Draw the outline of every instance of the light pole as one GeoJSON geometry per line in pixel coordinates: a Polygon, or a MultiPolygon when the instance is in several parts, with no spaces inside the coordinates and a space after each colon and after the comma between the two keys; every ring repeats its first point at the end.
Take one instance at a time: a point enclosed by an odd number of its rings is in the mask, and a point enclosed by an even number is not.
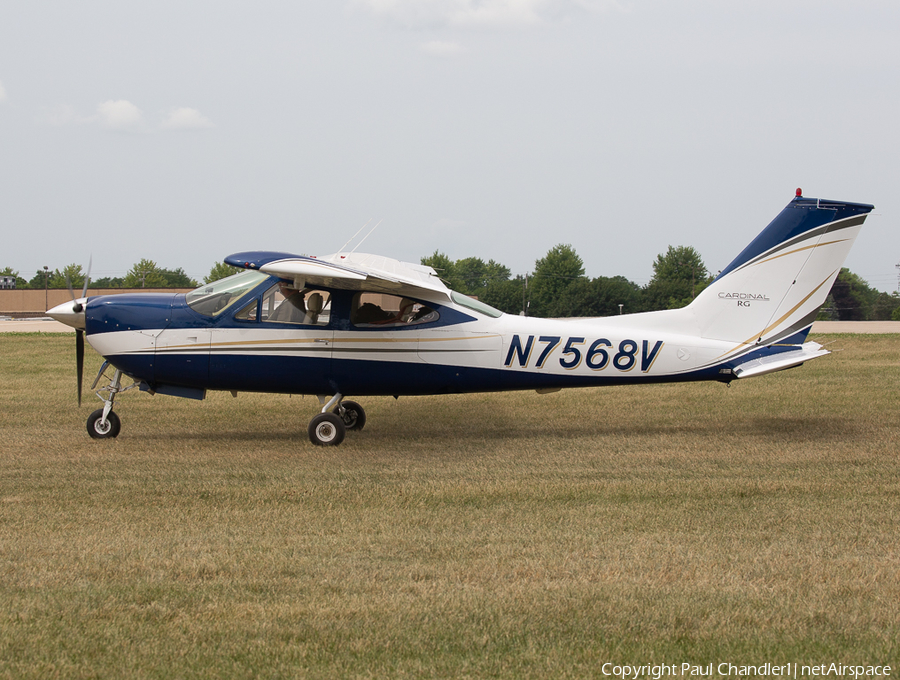
{"type": "Polygon", "coordinates": [[[43,266],[45,277],[45,310],[49,309],[48,300],[48,266],[43,266]]]}

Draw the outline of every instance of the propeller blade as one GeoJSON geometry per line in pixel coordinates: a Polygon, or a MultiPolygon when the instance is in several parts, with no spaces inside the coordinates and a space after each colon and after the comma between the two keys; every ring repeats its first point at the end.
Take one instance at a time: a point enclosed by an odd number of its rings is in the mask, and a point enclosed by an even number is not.
{"type": "Polygon", "coordinates": [[[76,356],[77,376],[78,402],[79,408],[81,405],[81,401],[83,377],[84,353],[84,331],[76,328],[76,356]]]}
{"type": "Polygon", "coordinates": [[[88,288],[90,281],[90,275],[92,267],[92,254],[89,258],[89,262],[82,293],[82,298],[86,297],[88,288]]]}
{"type": "Polygon", "coordinates": [[[73,302],[73,306],[72,308],[73,312],[78,313],[82,311],[83,307],[77,300],[68,274],[67,273],[66,278],[67,287],[73,302]]]}
{"type": "MultiPolygon", "coordinates": [[[[72,308],[75,313],[79,313],[83,310],[83,306],[76,298],[68,272],[66,278],[67,287],[74,303],[72,308]]],[[[90,280],[90,274],[92,266],[92,254],[89,259],[89,263],[87,273],[85,277],[84,284],[81,297],[85,299],[90,280]]]]}

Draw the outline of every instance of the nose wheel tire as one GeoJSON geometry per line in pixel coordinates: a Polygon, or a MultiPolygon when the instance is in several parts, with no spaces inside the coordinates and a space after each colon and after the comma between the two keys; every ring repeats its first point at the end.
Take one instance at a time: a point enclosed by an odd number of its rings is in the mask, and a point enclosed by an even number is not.
{"type": "Polygon", "coordinates": [[[335,446],[340,444],[343,440],[345,435],[346,429],[344,422],[340,416],[333,412],[319,413],[311,420],[308,428],[308,432],[310,440],[313,444],[321,446],[335,446]]]}
{"type": "Polygon", "coordinates": [[[115,438],[119,434],[121,427],[121,423],[119,418],[115,412],[111,411],[109,412],[105,421],[103,421],[103,409],[101,408],[93,412],[89,417],[87,421],[87,430],[90,436],[95,439],[115,438]]]}
{"type": "Polygon", "coordinates": [[[362,430],[366,422],[366,415],[362,406],[356,402],[350,401],[344,401],[332,411],[341,418],[346,429],[359,431],[362,430]],[[340,412],[343,407],[343,413],[340,412]]]}

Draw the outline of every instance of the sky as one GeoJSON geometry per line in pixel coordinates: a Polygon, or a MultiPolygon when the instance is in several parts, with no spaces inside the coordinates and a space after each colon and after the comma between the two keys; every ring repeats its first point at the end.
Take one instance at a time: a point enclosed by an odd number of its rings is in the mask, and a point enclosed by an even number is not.
{"type": "Polygon", "coordinates": [[[216,262],[239,250],[274,250],[321,256],[338,251],[362,226],[360,250],[414,262],[439,250],[454,259],[473,256],[496,260],[521,275],[560,242],[575,247],[590,277],[621,275],[642,285],[652,277],[652,262],[671,245],[694,246],[712,273],[724,268],[791,199],[799,186],[806,196],[876,204],[845,265],[881,291],[898,291],[900,247],[900,4],[894,1],[760,0],[753,2],[626,0],[189,0],[128,3],[117,0],[4,2],[0,16],[0,269],[9,265],[28,280],[40,268],[92,263],[92,277],[122,276],[143,257],[201,280],[216,262]]]}

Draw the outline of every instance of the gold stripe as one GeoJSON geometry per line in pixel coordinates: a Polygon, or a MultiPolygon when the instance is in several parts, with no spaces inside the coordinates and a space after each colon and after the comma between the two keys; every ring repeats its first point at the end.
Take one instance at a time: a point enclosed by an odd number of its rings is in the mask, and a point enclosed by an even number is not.
{"type": "Polygon", "coordinates": [[[716,361],[724,356],[735,352],[746,346],[754,343],[760,338],[783,322],[787,318],[793,314],[829,280],[834,273],[833,272],[796,305],[773,323],[762,331],[756,334],[749,339],[741,343],[731,350],[724,353],[715,359],[716,361]]]}
{"type": "MultiPolygon", "coordinates": [[[[503,337],[497,334],[492,335],[443,338],[329,338],[322,337],[316,338],[291,339],[273,340],[274,339],[259,340],[227,341],[211,343],[210,348],[236,347],[262,345],[271,345],[274,349],[287,344],[301,344],[324,343],[332,344],[345,343],[362,343],[409,344],[415,342],[445,342],[468,341],[503,337]]],[[[165,347],[166,350],[191,348],[196,349],[201,345],[193,344],[165,347]]]]}
{"type": "Polygon", "coordinates": [[[841,239],[832,241],[804,246],[793,250],[775,255],[748,266],[754,266],[770,262],[776,259],[801,252],[805,250],[808,250],[824,246],[836,244],[851,240],[849,239],[841,239]]]}

